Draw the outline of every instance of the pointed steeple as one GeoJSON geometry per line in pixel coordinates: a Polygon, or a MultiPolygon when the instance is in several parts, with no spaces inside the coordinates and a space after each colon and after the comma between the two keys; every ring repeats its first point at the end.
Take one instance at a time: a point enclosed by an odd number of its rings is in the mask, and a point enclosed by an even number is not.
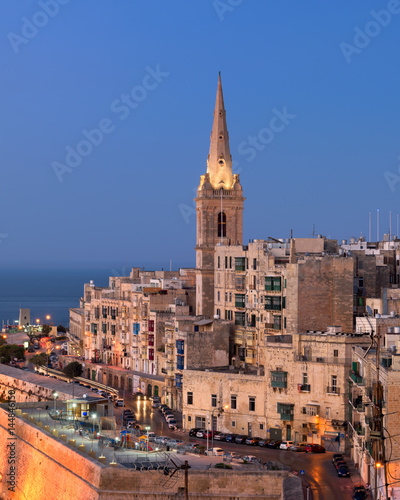
{"type": "Polygon", "coordinates": [[[213,125],[210,140],[210,148],[207,163],[207,169],[212,187],[216,189],[222,188],[228,190],[233,189],[234,179],[232,169],[232,159],[229,146],[229,137],[226,120],[226,114],[223,97],[221,78],[221,73],[219,73],[217,92],[214,113],[213,125]]]}

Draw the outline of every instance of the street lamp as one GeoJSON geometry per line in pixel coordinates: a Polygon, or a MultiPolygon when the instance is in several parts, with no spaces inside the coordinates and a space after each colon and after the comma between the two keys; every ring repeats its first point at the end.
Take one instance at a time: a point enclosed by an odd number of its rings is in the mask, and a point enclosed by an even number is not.
{"type": "Polygon", "coordinates": [[[58,395],[58,393],[56,392],[53,393],[54,401],[54,409],[56,412],[56,403],[58,395]]]}
{"type": "Polygon", "coordinates": [[[76,403],[74,403],[72,404],[73,412],[73,417],[74,427],[74,431],[76,430],[75,425],[76,411],[75,413],[76,403]]]}
{"type": "Polygon", "coordinates": [[[150,426],[146,426],[145,429],[147,432],[146,448],[147,450],[146,452],[148,453],[149,436],[149,431],[151,428],[150,426]]]}
{"type": "Polygon", "coordinates": [[[92,415],[93,423],[92,421],[93,425],[93,430],[92,437],[91,450],[92,452],[93,444],[95,428],[95,420],[97,416],[96,412],[95,414],[94,412],[92,415]]]}
{"type": "Polygon", "coordinates": [[[50,315],[46,315],[46,320],[50,320],[51,318],[51,316],[50,315]]]}

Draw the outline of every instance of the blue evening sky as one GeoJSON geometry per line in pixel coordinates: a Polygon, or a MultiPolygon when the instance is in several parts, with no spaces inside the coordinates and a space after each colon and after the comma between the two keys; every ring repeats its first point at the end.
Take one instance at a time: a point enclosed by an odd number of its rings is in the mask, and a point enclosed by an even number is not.
{"type": "Polygon", "coordinates": [[[193,200],[200,175],[205,172],[218,74],[221,70],[232,156],[246,195],[243,238],[289,237],[291,228],[297,237],[311,237],[314,223],[316,232],[339,239],[368,234],[368,213],[373,213],[372,236],[376,240],[376,210],[380,209],[380,235],[389,230],[389,211],[392,211],[392,233],[396,233],[400,188],[400,92],[400,4],[397,0],[348,2],[239,0],[117,0],[39,0],[1,3],[0,30],[1,83],[0,176],[0,268],[81,267],[105,266],[116,269],[132,265],[161,268],[195,265],[195,216],[193,200]],[[101,123],[103,138],[93,133],[94,146],[80,141],[101,123]],[[78,144],[83,157],[67,156],[67,146],[76,152],[78,144]],[[270,120],[284,113],[284,121],[270,120]],[[129,105],[122,102],[132,92],[129,105]]]}

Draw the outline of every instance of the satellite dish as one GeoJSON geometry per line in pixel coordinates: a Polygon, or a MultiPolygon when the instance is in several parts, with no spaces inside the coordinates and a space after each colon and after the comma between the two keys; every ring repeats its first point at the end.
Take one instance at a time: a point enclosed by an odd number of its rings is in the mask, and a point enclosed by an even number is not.
{"type": "Polygon", "coordinates": [[[370,306],[368,305],[367,304],[366,308],[368,315],[372,316],[372,310],[370,306]]]}

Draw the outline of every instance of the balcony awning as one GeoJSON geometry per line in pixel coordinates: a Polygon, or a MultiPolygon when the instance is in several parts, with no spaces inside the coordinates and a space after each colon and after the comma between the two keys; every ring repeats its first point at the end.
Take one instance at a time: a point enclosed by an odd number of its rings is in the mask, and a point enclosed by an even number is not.
{"type": "Polygon", "coordinates": [[[213,320],[207,319],[203,319],[195,322],[193,322],[193,325],[199,326],[206,325],[213,323],[213,320]]]}

